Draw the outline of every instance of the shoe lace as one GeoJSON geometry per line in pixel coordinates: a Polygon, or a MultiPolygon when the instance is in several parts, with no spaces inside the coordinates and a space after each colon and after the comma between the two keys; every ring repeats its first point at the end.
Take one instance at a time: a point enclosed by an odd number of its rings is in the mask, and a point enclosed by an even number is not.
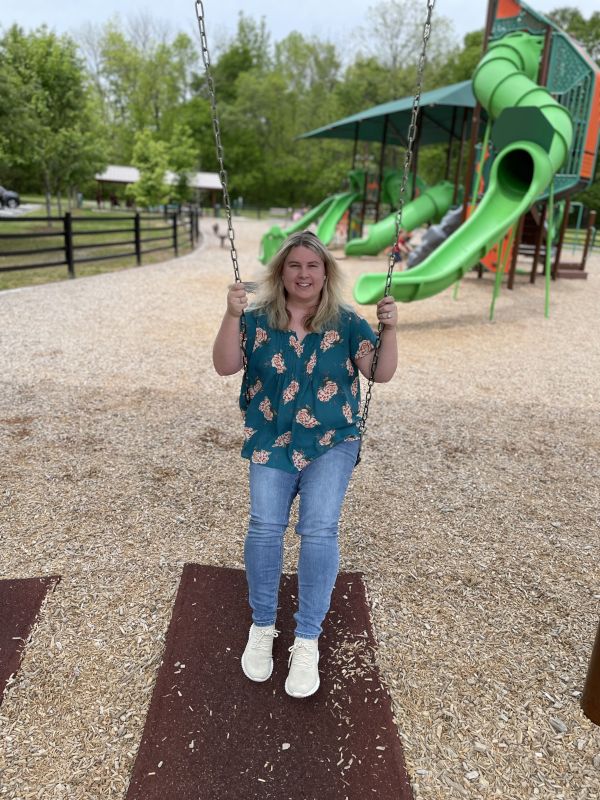
{"type": "Polygon", "coordinates": [[[271,646],[271,640],[278,637],[280,631],[274,630],[259,630],[254,632],[251,645],[253,649],[258,649],[269,650],[271,646]]]}
{"type": "Polygon", "coordinates": [[[310,647],[306,645],[300,640],[289,648],[290,656],[288,662],[288,667],[290,667],[293,659],[296,666],[309,668],[313,666],[314,660],[314,654],[310,647]]]}

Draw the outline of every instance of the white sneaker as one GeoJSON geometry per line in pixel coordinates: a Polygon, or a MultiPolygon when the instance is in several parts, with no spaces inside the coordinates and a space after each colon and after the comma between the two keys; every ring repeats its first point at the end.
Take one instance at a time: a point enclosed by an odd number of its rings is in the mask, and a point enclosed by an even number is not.
{"type": "Polygon", "coordinates": [[[249,634],[248,642],[241,659],[241,664],[244,674],[250,679],[257,682],[263,682],[269,679],[272,673],[273,667],[272,651],[273,641],[278,635],[274,625],[262,627],[258,627],[252,624],[249,634]]]}
{"type": "Polygon", "coordinates": [[[318,639],[309,639],[296,637],[293,646],[289,648],[290,656],[288,664],[289,672],[285,685],[285,690],[288,695],[298,698],[308,697],[316,692],[320,685],[320,679],[318,669],[319,654],[318,647],[318,639]]]}

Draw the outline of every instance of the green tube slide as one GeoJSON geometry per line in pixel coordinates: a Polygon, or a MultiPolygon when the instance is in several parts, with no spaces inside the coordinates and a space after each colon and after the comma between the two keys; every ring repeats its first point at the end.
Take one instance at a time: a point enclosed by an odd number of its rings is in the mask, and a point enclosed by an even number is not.
{"type": "Polygon", "coordinates": [[[271,227],[263,236],[261,240],[259,259],[263,264],[267,264],[279,249],[287,237],[293,233],[305,229],[315,220],[322,216],[337,197],[337,195],[331,195],[309,211],[285,230],[276,225],[271,227]]]}
{"type": "MultiPolygon", "coordinates": [[[[418,197],[404,205],[402,215],[402,229],[411,231],[427,222],[441,219],[450,207],[454,192],[454,185],[448,181],[443,181],[423,192],[418,197]]],[[[396,234],[396,214],[393,213],[373,225],[369,226],[366,236],[349,241],[344,248],[347,256],[376,255],[382,250],[395,244],[396,234]]]]}
{"type": "MultiPolygon", "coordinates": [[[[573,139],[573,124],[569,113],[546,90],[535,83],[541,47],[540,38],[519,32],[509,34],[491,45],[476,69],[473,80],[474,93],[495,123],[492,138],[500,151],[494,161],[486,193],[474,214],[424,261],[413,269],[392,276],[391,294],[396,300],[407,302],[427,298],[451,286],[479,261],[549,186],[568,154],[573,139]]],[[[367,274],[360,277],[354,288],[354,296],[358,303],[375,303],[383,296],[386,276],[382,274],[367,274]]]]}

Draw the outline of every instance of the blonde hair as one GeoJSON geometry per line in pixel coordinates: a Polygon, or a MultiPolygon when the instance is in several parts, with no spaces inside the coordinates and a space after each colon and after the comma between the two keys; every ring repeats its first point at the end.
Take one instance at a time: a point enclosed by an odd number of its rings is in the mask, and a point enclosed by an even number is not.
{"type": "Polygon", "coordinates": [[[258,282],[257,295],[253,307],[266,313],[269,326],[275,329],[284,330],[288,328],[290,319],[286,306],[286,294],[283,283],[282,275],[285,262],[292,249],[299,247],[309,248],[323,261],[325,269],[325,280],[316,311],[305,318],[304,325],[309,332],[321,332],[324,327],[336,323],[339,319],[341,310],[351,310],[350,306],[342,300],[343,278],[342,273],[334,257],[311,231],[302,231],[290,235],[266,267],[266,275],[258,282]]]}

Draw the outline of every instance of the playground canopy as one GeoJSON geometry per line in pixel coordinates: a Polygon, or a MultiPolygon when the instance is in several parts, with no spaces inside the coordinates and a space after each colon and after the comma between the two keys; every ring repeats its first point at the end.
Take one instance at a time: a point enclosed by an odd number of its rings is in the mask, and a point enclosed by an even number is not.
{"type": "MultiPolygon", "coordinates": [[[[413,106],[413,96],[384,103],[303,134],[298,138],[331,138],[369,141],[406,146],[406,138],[413,106]]],[[[449,139],[455,138],[460,139],[465,124],[470,122],[476,101],[472,91],[472,82],[469,80],[433,90],[422,94],[420,104],[422,119],[420,127],[420,145],[447,143],[449,139]]]]}

